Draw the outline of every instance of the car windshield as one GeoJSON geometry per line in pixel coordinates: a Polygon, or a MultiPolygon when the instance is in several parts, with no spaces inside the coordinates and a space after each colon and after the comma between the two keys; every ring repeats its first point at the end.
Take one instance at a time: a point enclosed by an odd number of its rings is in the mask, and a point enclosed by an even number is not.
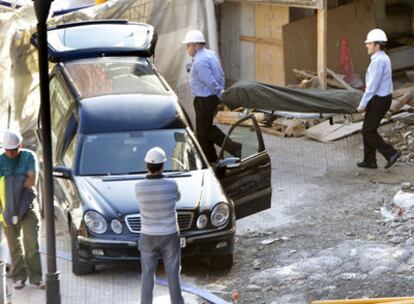
{"type": "Polygon", "coordinates": [[[164,171],[170,172],[198,170],[203,168],[204,164],[191,139],[185,129],[165,129],[161,130],[137,131],[127,132],[105,133],[85,135],[81,150],[79,169],[79,174],[84,176],[93,175],[118,175],[142,173],[146,172],[146,165],[144,159],[148,150],[156,146],[161,147],[166,152],[167,160],[164,167],[164,171]]]}

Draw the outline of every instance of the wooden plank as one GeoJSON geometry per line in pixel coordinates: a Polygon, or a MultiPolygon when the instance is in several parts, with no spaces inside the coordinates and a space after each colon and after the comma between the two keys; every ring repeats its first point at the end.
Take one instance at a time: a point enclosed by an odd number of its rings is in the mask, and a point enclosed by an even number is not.
{"type": "Polygon", "coordinates": [[[221,31],[221,59],[226,79],[232,82],[236,81],[240,79],[240,51],[241,43],[239,39],[240,33],[240,3],[225,2],[222,6],[221,31]]]}
{"type": "Polygon", "coordinates": [[[241,64],[240,59],[240,51],[241,43],[238,37],[240,36],[240,30],[241,14],[240,16],[241,9],[239,4],[231,11],[231,20],[230,37],[229,37],[231,49],[230,54],[231,67],[230,74],[227,78],[234,80],[240,80],[240,68],[241,64]]]}
{"type": "Polygon", "coordinates": [[[330,125],[329,120],[319,124],[306,130],[305,133],[307,137],[315,140],[324,143],[340,139],[358,132],[362,129],[363,122],[351,123],[336,124],[330,125]]]}
{"type": "MultiPolygon", "coordinates": [[[[255,45],[251,43],[242,41],[240,43],[240,79],[249,80],[255,80],[255,45]]],[[[241,14],[240,25],[240,34],[248,36],[255,36],[255,5],[248,3],[241,3],[241,9],[240,16],[241,14]]]]}
{"type": "Polygon", "coordinates": [[[281,137],[285,137],[285,133],[282,131],[276,130],[271,128],[261,127],[260,128],[262,132],[263,133],[264,133],[277,136],[281,137]]]}
{"type": "MultiPolygon", "coordinates": [[[[298,80],[300,81],[300,83],[299,87],[302,88],[313,88],[320,87],[319,80],[316,75],[314,75],[305,71],[294,69],[293,68],[293,72],[298,80]]],[[[332,74],[330,75],[335,75],[336,79],[327,79],[327,85],[328,85],[335,88],[343,89],[350,88],[353,90],[355,90],[347,84],[342,80],[340,81],[342,82],[337,81],[336,78],[341,79],[338,75],[327,69],[328,73],[332,74]]]]}
{"type": "Polygon", "coordinates": [[[414,70],[407,70],[406,72],[405,70],[405,75],[407,79],[411,82],[414,82],[414,70]]]}
{"type": "MultiPolygon", "coordinates": [[[[284,68],[284,57],[283,46],[281,45],[255,44],[255,80],[267,83],[279,85],[285,85],[284,68]]],[[[255,7],[255,36],[274,41],[282,38],[282,26],[289,22],[289,8],[285,7],[265,4],[257,4],[255,7]]]]}
{"type": "MultiPolygon", "coordinates": [[[[309,138],[313,139],[317,141],[325,143],[341,139],[359,132],[362,131],[363,121],[353,123],[349,122],[341,123],[335,123],[331,125],[328,120],[310,128],[305,131],[305,135],[309,138]]],[[[382,119],[381,124],[382,125],[390,121],[387,119],[382,119]]],[[[395,119],[395,116],[390,117],[395,119]]]]}
{"type": "Polygon", "coordinates": [[[229,36],[231,35],[230,29],[231,25],[231,15],[232,9],[237,3],[224,2],[221,6],[220,32],[220,49],[221,61],[225,77],[230,74],[231,66],[231,48],[229,36]]]}
{"type": "MultiPolygon", "coordinates": [[[[244,117],[244,114],[239,112],[219,111],[218,112],[215,118],[218,123],[225,124],[233,125],[234,124],[239,120],[244,117]]],[[[264,120],[266,114],[262,113],[254,113],[257,122],[259,122],[259,123],[264,120]]],[[[249,120],[245,123],[241,125],[250,126],[252,125],[251,120],[249,120]]]]}
{"type": "Polygon", "coordinates": [[[403,88],[393,91],[392,95],[393,99],[390,109],[391,113],[395,113],[399,110],[405,105],[409,105],[414,106],[414,86],[410,86],[412,87],[403,88]]]}
{"type": "Polygon", "coordinates": [[[273,45],[280,46],[282,45],[282,41],[281,39],[267,38],[251,36],[240,35],[240,41],[249,42],[259,44],[273,45]]]}
{"type": "Polygon", "coordinates": [[[326,2],[323,0],[247,0],[250,2],[273,4],[280,6],[297,7],[305,8],[318,9],[322,9],[326,8],[326,2]]]}
{"type": "Polygon", "coordinates": [[[393,71],[397,71],[406,69],[414,67],[414,47],[412,46],[401,46],[403,47],[394,48],[389,51],[388,54],[391,60],[392,65],[392,69],[393,71]]]}
{"type": "Polygon", "coordinates": [[[340,77],[336,73],[329,69],[327,69],[327,73],[339,83],[346,89],[348,90],[355,91],[355,89],[353,88],[340,77]]]}
{"type": "Polygon", "coordinates": [[[323,90],[327,88],[327,9],[319,9],[317,15],[317,72],[319,80],[320,86],[323,90]]]}

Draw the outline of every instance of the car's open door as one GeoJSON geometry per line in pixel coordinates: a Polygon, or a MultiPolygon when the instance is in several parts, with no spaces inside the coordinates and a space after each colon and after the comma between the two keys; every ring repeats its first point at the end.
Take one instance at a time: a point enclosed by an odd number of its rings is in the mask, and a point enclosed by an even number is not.
{"type": "Polygon", "coordinates": [[[227,195],[234,201],[237,219],[262,211],[271,207],[271,197],[272,193],[271,182],[271,163],[270,158],[265,148],[260,128],[253,114],[243,118],[231,127],[227,135],[220,152],[216,170],[218,176],[227,195]],[[241,151],[235,155],[231,155],[226,149],[234,152],[234,147],[237,143],[241,143],[241,151]]]}

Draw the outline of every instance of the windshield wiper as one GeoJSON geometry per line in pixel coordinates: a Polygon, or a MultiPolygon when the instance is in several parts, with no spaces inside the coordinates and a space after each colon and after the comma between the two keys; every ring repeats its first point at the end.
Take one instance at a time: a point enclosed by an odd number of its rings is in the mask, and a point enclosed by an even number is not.
{"type": "Polygon", "coordinates": [[[174,177],[187,176],[191,176],[190,170],[187,170],[183,171],[168,171],[164,172],[167,173],[166,176],[167,177],[174,177]]]}
{"type": "Polygon", "coordinates": [[[141,174],[145,174],[148,172],[144,171],[131,171],[124,174],[128,175],[132,175],[141,174]]]}
{"type": "Polygon", "coordinates": [[[130,172],[114,173],[110,173],[102,174],[100,175],[110,176],[108,177],[112,176],[129,175],[141,174],[145,174],[147,172],[141,171],[132,171],[130,172]]]}

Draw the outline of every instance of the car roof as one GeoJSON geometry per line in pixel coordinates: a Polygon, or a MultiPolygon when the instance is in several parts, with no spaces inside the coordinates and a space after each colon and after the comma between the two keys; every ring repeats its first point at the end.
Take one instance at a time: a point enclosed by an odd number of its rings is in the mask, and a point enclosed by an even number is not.
{"type": "Polygon", "coordinates": [[[79,124],[80,132],[84,134],[111,132],[117,132],[139,130],[170,129],[171,128],[185,128],[187,125],[176,97],[172,95],[168,96],[156,95],[130,94],[112,95],[101,96],[80,100],[80,120],[79,124]]]}
{"type": "Polygon", "coordinates": [[[157,73],[151,64],[146,58],[134,57],[105,57],[101,58],[94,58],[75,60],[60,64],[66,79],[70,82],[80,99],[104,95],[125,94],[173,95],[174,94],[167,84],[157,73]]]}

